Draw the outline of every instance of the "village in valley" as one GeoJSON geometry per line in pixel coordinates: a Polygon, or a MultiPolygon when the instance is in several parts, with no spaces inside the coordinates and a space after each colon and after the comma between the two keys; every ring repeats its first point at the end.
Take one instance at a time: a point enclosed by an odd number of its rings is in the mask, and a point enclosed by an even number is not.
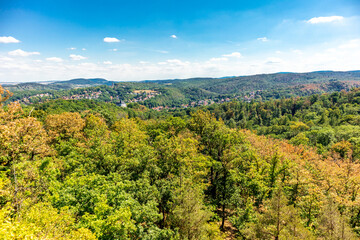
{"type": "MultiPolygon", "coordinates": [[[[216,103],[220,103],[229,102],[233,100],[241,100],[246,102],[250,102],[255,99],[257,95],[262,91],[257,89],[257,91],[253,91],[242,97],[238,96],[230,97],[218,97],[210,99],[209,98],[196,101],[189,101],[188,103],[184,103],[178,106],[155,106],[150,108],[157,111],[167,109],[188,108],[192,107],[205,106],[211,105],[216,103]]],[[[109,102],[112,102],[122,107],[127,107],[127,104],[134,103],[143,103],[148,100],[156,97],[162,94],[161,92],[152,90],[134,90],[127,93],[130,97],[124,98],[117,96],[109,96],[109,102]]],[[[61,96],[60,99],[67,100],[79,100],[83,99],[94,100],[99,100],[100,97],[106,93],[100,90],[85,90],[80,93],[61,96]]],[[[57,98],[51,93],[40,93],[36,94],[22,98],[19,102],[26,105],[37,102],[38,103],[45,102],[52,99],[57,98]]]]}

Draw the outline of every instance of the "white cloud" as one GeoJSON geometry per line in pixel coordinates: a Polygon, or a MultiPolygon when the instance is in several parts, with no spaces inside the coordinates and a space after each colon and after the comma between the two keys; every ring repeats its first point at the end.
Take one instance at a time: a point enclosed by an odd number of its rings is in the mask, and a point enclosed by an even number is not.
{"type": "Polygon", "coordinates": [[[242,56],[240,52],[233,52],[233,53],[221,55],[224,57],[231,57],[240,58],[242,56]]]}
{"type": "Polygon", "coordinates": [[[19,49],[12,51],[8,52],[9,55],[14,56],[20,56],[25,57],[33,55],[40,55],[40,53],[38,52],[27,52],[20,49],[19,49]]]}
{"type": "Polygon", "coordinates": [[[116,38],[112,37],[105,37],[103,40],[104,42],[111,43],[120,42],[125,40],[120,40],[116,38]]]}
{"type": "Polygon", "coordinates": [[[264,42],[266,42],[270,40],[266,37],[259,37],[261,38],[257,38],[257,40],[264,42]]]}
{"type": "Polygon", "coordinates": [[[174,35],[169,36],[172,37],[170,38],[177,39],[177,36],[173,34],[174,35]]]}
{"type": "Polygon", "coordinates": [[[70,54],[70,56],[69,57],[73,60],[77,60],[75,61],[82,60],[86,59],[88,58],[80,55],[70,54]]]}
{"type": "Polygon", "coordinates": [[[267,58],[266,64],[278,64],[283,62],[283,60],[279,58],[275,57],[271,57],[267,58]]]}
{"type": "Polygon", "coordinates": [[[84,62],[86,63],[81,63],[77,66],[81,66],[87,68],[91,68],[89,69],[93,68],[97,68],[99,66],[97,64],[88,62],[84,62]]]}
{"type": "Polygon", "coordinates": [[[356,48],[360,46],[360,39],[355,39],[348,41],[349,42],[343,44],[339,46],[339,48],[346,49],[356,48]]]}
{"type": "Polygon", "coordinates": [[[104,61],[103,64],[107,65],[111,65],[113,63],[110,61],[104,61]]]}
{"type": "Polygon", "coordinates": [[[7,62],[16,60],[14,59],[9,57],[3,56],[5,57],[0,57],[0,62],[4,61],[5,62],[6,61],[7,62]]]}
{"type": "Polygon", "coordinates": [[[155,52],[158,52],[164,54],[168,54],[170,52],[163,50],[155,50],[155,52]]]}
{"type": "Polygon", "coordinates": [[[298,54],[303,54],[303,52],[301,50],[297,49],[296,49],[292,51],[293,53],[298,54]]]}
{"type": "Polygon", "coordinates": [[[82,48],[83,51],[86,51],[86,48],[82,48]]]}
{"type": "MultiPolygon", "coordinates": [[[[182,61],[178,59],[169,59],[163,62],[159,62],[156,64],[161,65],[165,65],[174,67],[175,66],[186,66],[190,64],[190,62],[186,61],[182,61]]],[[[146,63],[145,61],[144,63],[140,63],[142,64],[146,63]]]]}
{"type": "Polygon", "coordinates": [[[111,51],[115,51],[114,52],[118,51],[118,49],[111,49],[111,51]]]}
{"type": "Polygon", "coordinates": [[[56,57],[50,57],[45,59],[48,61],[55,62],[61,62],[64,60],[62,58],[56,57]]]}
{"type": "Polygon", "coordinates": [[[178,59],[170,59],[166,61],[171,64],[180,66],[183,65],[187,65],[191,63],[187,61],[182,61],[178,59]]]}
{"type": "Polygon", "coordinates": [[[159,63],[154,61],[140,62],[129,64],[104,64],[103,61],[96,63],[77,61],[65,61],[61,64],[50,61],[37,62],[32,58],[19,58],[0,54],[0,82],[21,81],[34,81],[54,79],[91,78],[95,77],[104,78],[110,80],[119,80],[132,81],[148,79],[165,79],[180,78],[203,77],[215,77],[249,75],[263,73],[286,72],[305,72],[323,70],[339,70],[343,71],[360,69],[360,64],[358,57],[360,50],[360,39],[352,39],[354,40],[335,41],[304,48],[289,49],[283,48],[279,54],[267,52],[255,55],[247,55],[246,58],[234,58],[218,57],[211,60],[186,61],[178,59],[174,59],[164,60],[159,63]],[[301,54],[295,50],[301,50],[301,54]]]}
{"type": "Polygon", "coordinates": [[[20,41],[15,38],[11,36],[2,36],[4,37],[0,37],[0,43],[19,43],[20,41]]]}
{"type": "Polygon", "coordinates": [[[220,58],[213,57],[215,58],[211,58],[208,60],[213,62],[216,61],[228,61],[228,58],[224,57],[218,57],[220,58]]]}
{"type": "Polygon", "coordinates": [[[332,22],[339,21],[343,20],[345,18],[342,16],[331,16],[327,17],[315,17],[308,20],[307,23],[314,24],[324,23],[328,23],[332,22]]]}
{"type": "Polygon", "coordinates": [[[68,48],[68,50],[76,50],[76,48],[75,47],[72,47],[68,48]]]}

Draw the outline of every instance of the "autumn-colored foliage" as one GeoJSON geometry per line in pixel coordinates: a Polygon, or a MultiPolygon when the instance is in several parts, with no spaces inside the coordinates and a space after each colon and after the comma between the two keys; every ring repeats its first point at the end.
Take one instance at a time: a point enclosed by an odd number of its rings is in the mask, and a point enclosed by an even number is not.
{"type": "MultiPolygon", "coordinates": [[[[360,164],[353,156],[357,150],[353,140],[344,140],[332,143],[328,151],[322,153],[318,148],[306,145],[311,136],[298,136],[305,131],[310,131],[311,124],[284,120],[293,136],[290,141],[257,135],[254,131],[231,128],[209,111],[194,111],[189,119],[170,116],[150,120],[122,117],[109,121],[100,113],[88,112],[67,112],[56,114],[47,114],[41,119],[29,116],[20,105],[14,103],[0,109],[0,239],[217,239],[356,239],[360,230],[360,195],[360,164]]],[[[325,127],[316,135],[323,141],[332,141],[332,130],[325,127]]],[[[265,108],[260,108],[257,114],[266,115],[265,108]]],[[[321,120],[327,123],[326,112],[321,120]]]]}
{"type": "Polygon", "coordinates": [[[78,113],[62,113],[64,114],[59,114],[49,115],[46,119],[45,124],[46,122],[46,128],[48,131],[50,137],[54,139],[58,138],[62,139],[73,138],[73,137],[78,138],[82,136],[82,131],[85,125],[85,120],[81,118],[80,114],[78,113]]]}

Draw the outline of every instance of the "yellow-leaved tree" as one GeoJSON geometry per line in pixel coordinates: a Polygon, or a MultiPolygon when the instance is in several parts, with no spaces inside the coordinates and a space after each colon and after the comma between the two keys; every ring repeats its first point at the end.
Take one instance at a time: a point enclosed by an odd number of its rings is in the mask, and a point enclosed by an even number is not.
{"type": "Polygon", "coordinates": [[[84,228],[78,228],[75,224],[75,218],[72,213],[67,207],[59,210],[53,207],[48,202],[44,201],[46,193],[48,189],[49,181],[47,174],[47,166],[52,166],[54,152],[50,146],[50,139],[41,122],[34,118],[26,115],[18,102],[11,103],[4,107],[3,102],[7,100],[11,95],[10,91],[4,90],[0,85],[0,239],[96,239],[95,235],[89,230],[84,228]]]}

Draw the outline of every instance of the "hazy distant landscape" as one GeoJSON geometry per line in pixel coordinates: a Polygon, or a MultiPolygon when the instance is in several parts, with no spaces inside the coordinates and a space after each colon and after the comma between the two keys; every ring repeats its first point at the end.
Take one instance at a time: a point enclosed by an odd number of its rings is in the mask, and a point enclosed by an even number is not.
{"type": "Polygon", "coordinates": [[[92,99],[105,102],[111,102],[116,104],[137,102],[154,109],[165,108],[184,108],[223,102],[228,102],[233,100],[248,101],[259,101],[271,99],[285,98],[310,95],[345,90],[346,91],[360,86],[360,71],[355,71],[343,72],[321,71],[322,72],[300,73],[287,73],[265,74],[249,76],[218,78],[202,78],[131,82],[120,82],[108,81],[104,79],[76,79],[65,81],[55,81],[46,84],[38,83],[21,83],[14,85],[3,85],[5,89],[15,93],[9,100],[12,101],[17,100],[25,104],[43,102],[52,99],[92,99]],[[139,92],[139,90],[151,90],[151,92],[139,92]]]}

